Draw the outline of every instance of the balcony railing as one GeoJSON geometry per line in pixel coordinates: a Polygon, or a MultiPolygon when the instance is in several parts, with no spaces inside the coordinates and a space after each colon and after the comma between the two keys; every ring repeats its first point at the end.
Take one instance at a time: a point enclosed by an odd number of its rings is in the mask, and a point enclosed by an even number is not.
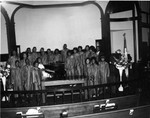
{"type": "Polygon", "coordinates": [[[71,103],[87,101],[94,100],[109,98],[122,96],[127,95],[131,95],[136,93],[143,89],[143,88],[147,86],[146,84],[148,84],[146,79],[136,79],[127,81],[124,82],[112,83],[100,85],[88,86],[78,86],[78,85],[73,87],[73,86],[53,88],[47,90],[27,91],[2,91],[1,94],[1,107],[5,108],[18,107],[27,107],[36,106],[49,105],[60,104],[71,103]],[[124,91],[120,92],[118,89],[118,87],[122,84],[124,88],[124,91]]]}

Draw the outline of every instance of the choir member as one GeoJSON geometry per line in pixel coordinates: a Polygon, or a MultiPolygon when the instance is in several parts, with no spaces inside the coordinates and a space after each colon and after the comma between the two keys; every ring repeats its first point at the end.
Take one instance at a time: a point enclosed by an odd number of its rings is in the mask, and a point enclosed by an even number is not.
{"type": "Polygon", "coordinates": [[[79,58],[80,59],[79,63],[81,74],[81,79],[83,77],[84,73],[84,65],[85,61],[84,56],[84,52],[82,50],[82,46],[78,46],[78,50],[79,58]]]}
{"type": "Polygon", "coordinates": [[[22,67],[22,80],[23,86],[25,90],[33,90],[33,75],[32,70],[33,72],[33,67],[32,67],[28,58],[26,58],[25,63],[26,61],[26,65],[22,67]]]}
{"type": "Polygon", "coordinates": [[[10,56],[8,60],[8,64],[10,65],[10,68],[15,68],[15,64],[16,60],[20,60],[18,56],[17,55],[16,51],[15,50],[12,52],[12,56],[10,56]]]}
{"type": "Polygon", "coordinates": [[[44,49],[43,46],[40,50],[40,57],[42,61],[43,66],[44,65],[47,65],[47,56],[45,52],[44,53],[44,49]]]}
{"type": "Polygon", "coordinates": [[[26,50],[27,57],[29,60],[31,65],[32,63],[32,55],[31,48],[28,47],[26,50]]]}
{"type": "MultiPolygon", "coordinates": [[[[96,60],[96,57],[92,57],[91,60],[90,70],[89,75],[89,83],[88,81],[89,85],[96,85],[100,84],[100,80],[101,82],[100,77],[100,72],[98,66],[98,64],[96,60]]],[[[95,96],[96,92],[94,88],[94,91],[93,88],[90,92],[90,96],[96,97],[95,96]]]]}
{"type": "MultiPolygon", "coordinates": [[[[87,59],[85,58],[90,58],[90,56],[89,45],[86,45],[84,51],[85,49],[83,56],[83,60],[87,59]]],[[[84,71],[83,75],[86,76],[86,65],[84,60],[83,63],[83,73],[84,71]]]]}
{"type": "Polygon", "coordinates": [[[74,69],[75,79],[82,77],[81,76],[80,63],[80,58],[78,53],[78,49],[76,48],[74,48],[73,51],[74,65],[74,69]]]}
{"type": "Polygon", "coordinates": [[[61,51],[62,61],[63,62],[65,62],[67,57],[67,50],[68,52],[67,44],[64,44],[63,46],[63,50],[61,51]]]}
{"type": "Polygon", "coordinates": [[[55,49],[54,54],[54,63],[57,63],[62,61],[61,58],[61,54],[59,53],[59,49],[55,49]]]}
{"type": "Polygon", "coordinates": [[[54,61],[54,56],[52,51],[50,50],[52,49],[47,49],[47,63],[48,65],[53,63],[54,61]]]}
{"type": "Polygon", "coordinates": [[[16,60],[15,63],[15,68],[12,68],[11,78],[13,86],[13,88],[15,91],[20,90],[22,90],[22,86],[21,75],[21,71],[20,64],[19,60],[16,60]]]}
{"type": "Polygon", "coordinates": [[[38,68],[38,64],[39,65],[37,61],[35,61],[33,65],[34,65],[33,70],[33,90],[41,90],[42,89],[41,86],[42,73],[40,69],[38,68]]]}
{"type": "Polygon", "coordinates": [[[100,73],[98,65],[96,58],[97,57],[92,57],[91,60],[90,72],[90,76],[89,80],[90,78],[90,83],[88,84],[92,85],[96,85],[100,84],[100,73]]]}
{"type": "Polygon", "coordinates": [[[107,84],[108,82],[108,78],[110,75],[109,64],[105,61],[105,57],[103,56],[102,55],[100,59],[102,60],[99,62],[99,66],[100,72],[101,78],[100,76],[102,84],[107,84]]]}
{"type": "Polygon", "coordinates": [[[89,84],[90,79],[89,81],[90,75],[90,65],[91,67],[90,62],[90,58],[86,58],[85,61],[86,66],[85,67],[85,77],[86,75],[85,82],[85,86],[88,86],[89,84]]]}
{"type": "Polygon", "coordinates": [[[37,52],[37,48],[35,47],[34,46],[32,50],[31,61],[32,66],[33,64],[36,60],[38,57],[39,56],[37,52]]]}
{"type": "MultiPolygon", "coordinates": [[[[90,76],[89,78],[90,74],[90,58],[86,58],[85,61],[85,81],[84,86],[89,86],[89,82],[90,80],[89,81],[90,76]]],[[[88,97],[88,94],[86,93],[88,93],[86,89],[85,91],[85,99],[89,98],[88,97]]],[[[91,91],[89,91],[89,94],[91,94],[91,91]]]]}
{"type": "Polygon", "coordinates": [[[41,70],[42,74],[42,80],[44,80],[49,77],[50,77],[50,73],[49,75],[46,71],[45,73],[45,68],[40,57],[38,57],[37,60],[38,64],[38,68],[41,70]]]}
{"type": "Polygon", "coordinates": [[[26,61],[27,55],[24,51],[22,54],[22,58],[23,56],[22,60],[21,58],[20,65],[22,67],[26,65],[25,59],[26,61]]]}
{"type": "Polygon", "coordinates": [[[90,58],[95,57],[98,62],[98,57],[96,53],[96,50],[94,46],[90,46],[90,58]]]}
{"type": "Polygon", "coordinates": [[[87,45],[85,46],[84,59],[89,58],[90,58],[90,49],[89,45],[87,45]]]}
{"type": "Polygon", "coordinates": [[[67,76],[68,79],[74,79],[74,59],[72,54],[71,56],[71,52],[70,49],[67,53],[67,57],[65,63],[65,69],[67,76]]]}

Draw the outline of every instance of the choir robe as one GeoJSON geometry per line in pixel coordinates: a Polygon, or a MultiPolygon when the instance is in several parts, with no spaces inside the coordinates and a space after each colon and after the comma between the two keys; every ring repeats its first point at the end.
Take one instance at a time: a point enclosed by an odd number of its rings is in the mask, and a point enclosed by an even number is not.
{"type": "Polygon", "coordinates": [[[61,55],[59,54],[55,54],[54,57],[54,63],[61,62],[62,60],[61,59],[61,55]]]}
{"type": "Polygon", "coordinates": [[[17,67],[16,68],[12,68],[11,71],[11,80],[13,81],[11,81],[13,85],[13,87],[15,91],[19,90],[23,90],[22,86],[21,73],[21,68],[17,67]]]}
{"type": "MultiPolygon", "coordinates": [[[[86,64],[85,69],[86,74],[85,72],[85,79],[84,77],[85,81],[84,86],[89,86],[89,82],[90,74],[90,64],[86,64]]],[[[88,92],[89,91],[85,90],[85,99],[89,98],[88,97],[88,92]]],[[[90,93],[91,95],[91,90],[90,93]]]]}
{"type": "Polygon", "coordinates": [[[50,64],[54,62],[54,55],[52,53],[48,53],[50,54],[47,54],[47,64],[50,64]]]}
{"type": "Polygon", "coordinates": [[[34,87],[33,85],[33,90],[41,90],[42,88],[41,84],[42,76],[42,71],[39,69],[34,67],[33,70],[33,83],[34,87]]]}
{"type": "Polygon", "coordinates": [[[75,78],[79,78],[81,75],[80,62],[80,57],[78,53],[77,53],[73,55],[74,61],[74,70],[75,78]]]}
{"type": "Polygon", "coordinates": [[[31,56],[31,62],[32,66],[33,64],[36,60],[38,58],[38,54],[35,52],[33,52],[31,56]]]}
{"type": "MultiPolygon", "coordinates": [[[[89,67],[89,73],[88,71],[89,75],[88,82],[88,86],[91,86],[100,84],[100,72],[98,68],[98,65],[96,64],[91,64],[89,67]]],[[[92,88],[89,92],[90,96],[91,97],[96,94],[95,88],[94,91],[92,88]]]]}
{"type": "Polygon", "coordinates": [[[89,83],[90,79],[89,81],[90,75],[90,66],[92,65],[88,64],[85,66],[85,73],[86,71],[85,75],[86,79],[85,77],[85,86],[89,86],[89,83]]]}
{"type": "Polygon", "coordinates": [[[10,68],[15,68],[15,64],[16,60],[21,60],[19,58],[15,56],[11,56],[8,60],[8,64],[10,64],[10,68]]]}
{"type": "Polygon", "coordinates": [[[24,65],[26,66],[22,67],[22,80],[23,86],[25,90],[33,90],[33,67],[29,65],[24,65]]]}
{"type": "Polygon", "coordinates": [[[86,65],[85,60],[88,58],[90,58],[90,51],[86,51],[85,53],[84,51],[83,58],[83,75],[86,76],[86,65]]]}
{"type": "Polygon", "coordinates": [[[104,61],[105,62],[99,62],[100,76],[102,84],[104,84],[108,83],[108,78],[110,75],[110,71],[108,63],[104,61]]]}
{"type": "Polygon", "coordinates": [[[97,64],[91,64],[89,72],[89,83],[88,81],[89,85],[97,85],[101,83],[100,77],[100,73],[99,68],[97,64]]]}
{"type": "Polygon", "coordinates": [[[32,63],[32,53],[28,53],[28,58],[30,62],[31,65],[32,63]]]}
{"type": "Polygon", "coordinates": [[[43,54],[45,55],[41,55],[40,57],[42,61],[43,66],[44,65],[47,65],[47,54],[43,54]]]}
{"type": "Polygon", "coordinates": [[[20,66],[22,67],[26,65],[25,59],[22,59],[20,62],[20,66]]]}
{"type": "Polygon", "coordinates": [[[90,58],[90,51],[86,51],[85,53],[84,51],[84,58],[87,59],[85,58],[90,58]]]}
{"type": "Polygon", "coordinates": [[[95,52],[91,51],[89,56],[90,58],[95,57],[98,62],[98,56],[95,52]]]}
{"type": "Polygon", "coordinates": [[[61,51],[61,54],[62,62],[65,62],[67,58],[67,55],[68,49],[65,49],[61,51]]]}
{"type": "Polygon", "coordinates": [[[82,52],[77,53],[79,54],[79,61],[80,59],[79,63],[81,74],[82,77],[84,74],[84,62],[85,64],[84,53],[82,52]]]}
{"type": "Polygon", "coordinates": [[[69,79],[74,79],[74,60],[73,56],[70,56],[69,58],[68,56],[65,62],[65,68],[67,76],[69,79]]]}

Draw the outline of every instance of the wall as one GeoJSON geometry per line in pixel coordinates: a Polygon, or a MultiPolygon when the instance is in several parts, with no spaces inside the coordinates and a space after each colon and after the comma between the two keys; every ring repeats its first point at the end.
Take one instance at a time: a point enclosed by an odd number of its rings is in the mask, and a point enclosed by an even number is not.
{"type": "Polygon", "coordinates": [[[1,37],[0,44],[1,47],[0,48],[0,54],[4,54],[8,53],[8,45],[7,40],[6,27],[6,23],[3,15],[2,14],[1,12],[0,24],[1,22],[1,33],[0,37],[1,35],[0,39],[1,37]]]}
{"type": "Polygon", "coordinates": [[[90,5],[74,7],[49,8],[39,9],[35,9],[23,8],[18,11],[15,16],[15,20],[16,38],[17,45],[21,45],[21,51],[25,51],[27,47],[30,47],[37,46],[38,50],[42,47],[46,48],[44,49],[50,48],[53,50],[56,48],[62,49],[63,44],[66,43],[68,46],[68,48],[72,48],[80,45],[84,47],[88,44],[89,45],[95,45],[95,39],[101,39],[101,27],[100,12],[98,8],[94,5],[90,5]]]}

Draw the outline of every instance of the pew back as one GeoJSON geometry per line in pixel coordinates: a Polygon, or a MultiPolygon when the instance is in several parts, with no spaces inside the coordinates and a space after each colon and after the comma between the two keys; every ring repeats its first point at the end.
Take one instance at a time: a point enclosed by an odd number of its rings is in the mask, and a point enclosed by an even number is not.
{"type": "MultiPolygon", "coordinates": [[[[41,106],[41,110],[44,114],[46,118],[50,117],[52,118],[56,118],[60,117],[60,113],[61,114],[63,110],[67,110],[68,112],[68,116],[70,117],[79,115],[92,114],[93,112],[94,105],[98,105],[103,104],[105,103],[107,99],[102,99],[104,100],[99,100],[84,102],[68,104],[55,105],[47,106],[41,106]]],[[[136,95],[131,95],[122,97],[112,98],[109,99],[111,104],[112,103],[113,103],[117,104],[118,108],[119,109],[123,109],[137,106],[139,101],[140,95],[138,94],[136,95]]],[[[37,107],[22,107],[20,108],[2,108],[1,113],[2,111],[2,118],[15,118],[16,116],[16,112],[21,112],[26,113],[28,109],[35,108],[37,107]]]]}
{"type": "Polygon", "coordinates": [[[70,117],[71,118],[150,118],[150,105],[146,105],[144,106],[134,107],[126,109],[112,111],[100,113],[91,114],[78,116],[70,117]]]}

